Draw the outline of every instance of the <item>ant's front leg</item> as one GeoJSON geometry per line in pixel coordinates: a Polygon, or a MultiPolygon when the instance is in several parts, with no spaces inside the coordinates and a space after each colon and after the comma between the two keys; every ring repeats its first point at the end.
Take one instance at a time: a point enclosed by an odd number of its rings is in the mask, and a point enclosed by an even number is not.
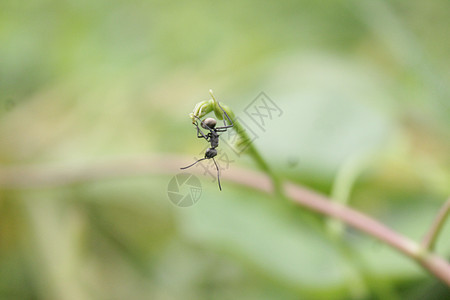
{"type": "Polygon", "coordinates": [[[227,131],[225,130],[234,126],[234,124],[231,119],[222,107],[218,101],[217,103],[218,105],[221,109],[223,113],[222,116],[224,124],[224,126],[220,127],[216,127],[216,129],[220,132],[222,132],[227,131]],[[229,122],[229,124],[226,124],[225,115],[229,122]]]}
{"type": "Polygon", "coordinates": [[[209,140],[208,136],[205,136],[205,135],[200,129],[197,122],[195,122],[194,125],[196,126],[197,130],[197,137],[199,138],[203,138],[209,142],[209,140]]]}

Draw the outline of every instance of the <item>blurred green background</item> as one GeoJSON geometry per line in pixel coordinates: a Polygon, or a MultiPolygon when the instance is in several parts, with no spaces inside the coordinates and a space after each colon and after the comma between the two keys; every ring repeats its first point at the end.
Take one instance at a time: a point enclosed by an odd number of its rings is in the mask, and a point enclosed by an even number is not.
{"type": "MultiPolygon", "coordinates": [[[[280,117],[268,121],[264,130],[255,128],[255,145],[274,170],[282,177],[307,186],[338,199],[378,219],[402,234],[418,241],[424,235],[440,206],[450,194],[450,2],[446,0],[422,1],[230,1],[215,3],[208,1],[28,1],[0,0],[0,162],[2,166],[67,164],[75,166],[148,154],[174,154],[189,164],[207,145],[196,137],[188,116],[197,102],[208,99],[210,87],[218,99],[232,108],[248,124],[244,110],[262,90],[284,111],[280,117]]],[[[175,174],[165,173],[87,182],[62,187],[15,189],[4,185],[0,190],[0,299],[425,299],[450,298],[449,290],[414,263],[383,244],[348,228],[339,236],[339,225],[276,198],[224,181],[222,193],[209,176],[198,176],[204,186],[200,201],[190,208],[178,208],[167,198],[167,184],[175,174]]],[[[236,156],[223,146],[233,161],[228,168],[258,169],[249,156],[236,156]]],[[[447,259],[450,255],[450,224],[446,225],[436,250],[447,259]]]]}

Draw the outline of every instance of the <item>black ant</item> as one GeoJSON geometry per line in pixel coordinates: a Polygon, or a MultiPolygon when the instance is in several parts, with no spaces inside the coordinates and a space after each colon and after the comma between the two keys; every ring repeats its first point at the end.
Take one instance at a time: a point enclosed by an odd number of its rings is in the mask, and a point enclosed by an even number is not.
{"type": "Polygon", "coordinates": [[[201,125],[204,129],[211,131],[205,135],[200,129],[196,120],[193,124],[197,127],[197,138],[203,138],[210,143],[211,147],[206,150],[204,158],[198,160],[189,166],[180,168],[181,169],[186,169],[193,166],[197,163],[203,160],[208,159],[213,159],[215,165],[217,170],[217,175],[219,188],[221,191],[220,177],[220,173],[219,168],[214,158],[217,154],[217,150],[214,148],[217,148],[219,143],[219,132],[226,132],[228,128],[230,128],[234,126],[233,122],[225,111],[217,101],[217,103],[223,112],[223,116],[224,126],[220,127],[216,127],[217,121],[213,118],[206,118],[205,120],[201,121],[199,117],[193,115],[202,122],[201,125]],[[228,125],[226,124],[225,115],[228,120],[230,124],[228,125]]]}

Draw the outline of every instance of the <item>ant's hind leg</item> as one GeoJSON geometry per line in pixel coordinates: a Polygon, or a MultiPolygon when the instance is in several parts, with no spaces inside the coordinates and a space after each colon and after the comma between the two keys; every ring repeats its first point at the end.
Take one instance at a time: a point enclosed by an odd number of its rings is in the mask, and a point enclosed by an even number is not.
{"type": "Polygon", "coordinates": [[[221,189],[220,176],[220,171],[218,166],[214,158],[214,157],[212,158],[217,170],[217,175],[218,183],[220,191],[223,189],[221,189]]]}
{"type": "Polygon", "coordinates": [[[193,166],[199,162],[208,158],[203,158],[201,159],[200,159],[188,166],[180,168],[181,169],[183,170],[189,168],[193,166]]]}

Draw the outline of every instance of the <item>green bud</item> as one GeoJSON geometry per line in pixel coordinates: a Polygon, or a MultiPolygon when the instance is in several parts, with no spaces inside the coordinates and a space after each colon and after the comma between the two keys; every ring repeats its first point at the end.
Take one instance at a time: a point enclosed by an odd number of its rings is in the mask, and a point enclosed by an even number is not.
{"type": "Polygon", "coordinates": [[[212,100],[207,100],[197,103],[192,113],[189,115],[192,120],[192,122],[195,122],[196,121],[196,117],[201,118],[213,110],[213,106],[214,104],[212,100]]]}

